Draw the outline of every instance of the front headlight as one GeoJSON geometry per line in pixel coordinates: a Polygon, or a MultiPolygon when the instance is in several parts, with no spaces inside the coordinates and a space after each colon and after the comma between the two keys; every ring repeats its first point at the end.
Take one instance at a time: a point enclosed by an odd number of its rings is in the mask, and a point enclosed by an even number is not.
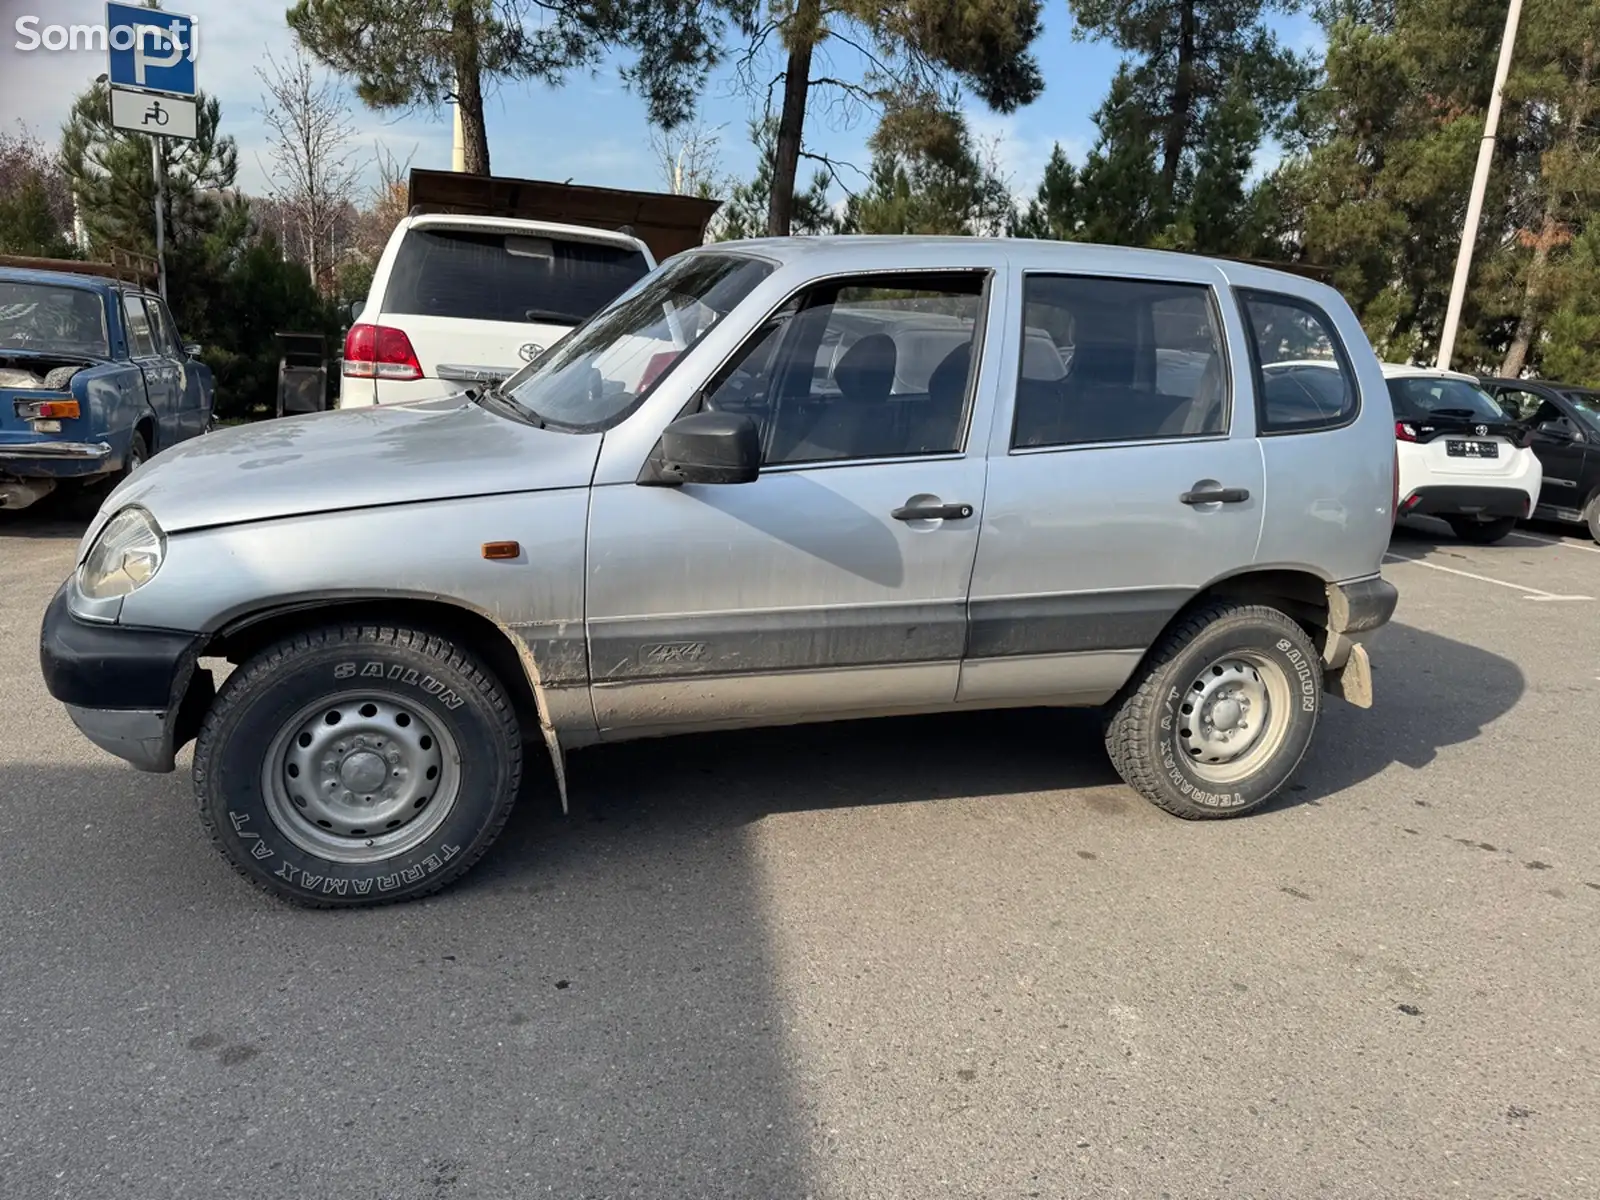
{"type": "Polygon", "coordinates": [[[131,506],[122,510],[104,526],[78,570],[78,588],[87,599],[108,600],[126,596],[150,581],[163,563],[167,540],[152,516],[142,508],[131,506]]]}

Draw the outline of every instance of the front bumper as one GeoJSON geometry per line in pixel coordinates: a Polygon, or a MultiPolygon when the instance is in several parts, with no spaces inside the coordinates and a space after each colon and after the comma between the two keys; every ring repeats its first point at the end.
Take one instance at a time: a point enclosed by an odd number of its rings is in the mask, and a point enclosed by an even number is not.
{"type": "Polygon", "coordinates": [[[211,673],[197,666],[202,636],[191,633],[89,623],[74,617],[68,606],[69,581],[60,588],[46,611],[41,630],[40,657],[42,674],[50,694],[66,706],[70,717],[89,741],[145,772],[166,773],[174,769],[176,752],[194,735],[215,691],[211,673]]]}

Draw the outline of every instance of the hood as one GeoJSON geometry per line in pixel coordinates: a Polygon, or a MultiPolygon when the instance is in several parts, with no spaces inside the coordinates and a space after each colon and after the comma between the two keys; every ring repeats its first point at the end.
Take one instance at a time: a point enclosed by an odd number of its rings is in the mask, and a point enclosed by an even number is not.
{"type": "Polygon", "coordinates": [[[540,430],[498,415],[459,396],[413,403],[366,407],[274,420],[207,433],[157,455],[148,465],[118,487],[102,508],[96,526],[128,503],[147,508],[167,532],[339,510],[515,492],[583,487],[591,482],[602,438],[597,434],[578,435],[540,430]]]}

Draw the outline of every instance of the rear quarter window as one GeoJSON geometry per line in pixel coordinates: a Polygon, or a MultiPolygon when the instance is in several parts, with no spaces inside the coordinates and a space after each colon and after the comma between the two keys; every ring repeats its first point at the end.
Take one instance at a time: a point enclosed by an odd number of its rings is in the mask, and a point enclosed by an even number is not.
{"type": "Polygon", "coordinates": [[[579,325],[637,283],[650,269],[645,256],[636,249],[591,242],[473,230],[412,229],[404,236],[382,303],[384,313],[503,322],[579,325]]]}
{"type": "Polygon", "coordinates": [[[1359,393],[1349,359],[1326,313],[1313,304],[1294,296],[1241,288],[1236,292],[1244,318],[1256,380],[1258,432],[1262,435],[1308,433],[1338,428],[1353,421],[1359,410],[1359,393]]]}

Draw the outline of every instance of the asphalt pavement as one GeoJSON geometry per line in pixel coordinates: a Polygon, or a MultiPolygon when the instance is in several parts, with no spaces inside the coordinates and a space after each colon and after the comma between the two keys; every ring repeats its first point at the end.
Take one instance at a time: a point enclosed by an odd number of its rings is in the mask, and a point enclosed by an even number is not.
{"type": "Polygon", "coordinates": [[[1386,572],[1403,592],[1396,620],[1373,645],[1377,707],[1362,712],[1331,701],[1298,782],[1275,808],[1241,820],[1190,825],[1160,813],[1115,780],[1088,714],[1015,712],[696,737],[585,751],[572,756],[573,815],[562,818],[548,774],[536,772],[504,838],[472,876],[440,898],[373,912],[316,913],[284,907],[240,882],[203,839],[186,775],[145,777],[89,746],[42,689],[37,665],[38,618],[72,561],[78,528],[23,514],[0,518],[0,1191],[5,1200],[450,1200],[540,1197],[1590,1197],[1600,1194],[1600,781],[1593,759],[1600,683],[1600,547],[1548,528],[1475,549],[1423,525],[1398,533],[1386,572]]]}

